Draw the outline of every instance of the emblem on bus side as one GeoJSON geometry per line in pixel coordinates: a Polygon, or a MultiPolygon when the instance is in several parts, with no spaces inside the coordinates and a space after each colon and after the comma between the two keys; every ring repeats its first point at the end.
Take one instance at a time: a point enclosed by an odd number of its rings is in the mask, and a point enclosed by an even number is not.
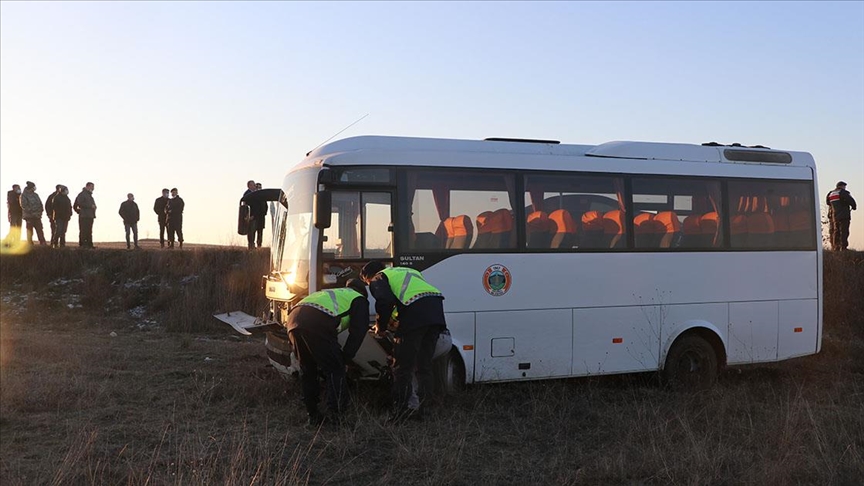
{"type": "Polygon", "coordinates": [[[507,293],[512,283],[512,277],[508,268],[499,264],[493,264],[485,270],[483,278],[483,285],[488,294],[495,296],[501,296],[507,293]]]}

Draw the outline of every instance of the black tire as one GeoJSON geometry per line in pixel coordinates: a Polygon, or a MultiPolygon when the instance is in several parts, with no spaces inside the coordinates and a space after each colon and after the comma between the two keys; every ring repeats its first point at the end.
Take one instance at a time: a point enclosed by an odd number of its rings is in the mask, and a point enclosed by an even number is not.
{"type": "Polygon", "coordinates": [[[437,358],[433,364],[434,368],[433,370],[435,383],[435,390],[438,395],[449,395],[457,392],[463,389],[465,385],[465,368],[461,357],[455,347],[447,353],[437,358]]]}
{"type": "Polygon", "coordinates": [[[716,353],[711,344],[697,334],[690,334],[678,338],[673,344],[668,353],[662,375],[664,383],[670,388],[680,390],[704,390],[709,388],[716,382],[718,371],[718,365],[716,353]]]}

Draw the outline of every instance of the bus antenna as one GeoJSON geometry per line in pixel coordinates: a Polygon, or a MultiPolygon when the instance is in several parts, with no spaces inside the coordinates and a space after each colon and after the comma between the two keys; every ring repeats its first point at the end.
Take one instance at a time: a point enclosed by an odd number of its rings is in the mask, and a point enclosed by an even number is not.
{"type": "Polygon", "coordinates": [[[322,142],[311,150],[305,154],[308,156],[310,153],[340,134],[359,122],[365,118],[369,115],[369,112],[333,135],[329,138],[322,142]]]}

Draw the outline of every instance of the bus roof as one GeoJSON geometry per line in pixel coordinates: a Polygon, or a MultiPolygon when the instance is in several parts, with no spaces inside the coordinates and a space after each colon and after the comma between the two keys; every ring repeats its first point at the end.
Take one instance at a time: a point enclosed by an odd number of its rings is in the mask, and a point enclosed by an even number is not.
{"type": "Polygon", "coordinates": [[[335,141],[321,146],[308,153],[306,159],[294,169],[323,164],[332,166],[361,164],[366,165],[418,165],[420,159],[429,160],[428,154],[441,153],[460,154],[477,166],[496,167],[496,161],[500,162],[502,155],[580,157],[603,159],[646,160],[681,162],[721,163],[754,165],[814,167],[813,157],[808,153],[774,150],[759,146],[747,147],[738,145],[726,146],[713,143],[701,145],[691,144],[629,141],[614,141],[596,145],[561,144],[554,141],[520,141],[446,139],[384,136],[358,136],[335,141]],[[418,156],[405,158],[410,154],[418,156]]]}

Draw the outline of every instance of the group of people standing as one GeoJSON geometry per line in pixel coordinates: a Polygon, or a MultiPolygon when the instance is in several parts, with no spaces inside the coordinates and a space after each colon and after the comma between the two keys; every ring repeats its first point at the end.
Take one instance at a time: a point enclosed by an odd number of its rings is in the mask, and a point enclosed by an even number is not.
{"type": "Polygon", "coordinates": [[[848,250],[848,243],[849,231],[851,220],[851,210],[857,210],[856,201],[846,189],[847,184],[843,181],[839,181],[834,188],[826,197],[826,204],[828,208],[829,232],[829,238],[832,250],[837,251],[843,251],[848,250]]]}
{"type": "Polygon", "coordinates": [[[159,233],[160,247],[165,249],[166,241],[165,237],[167,232],[168,242],[168,248],[172,250],[175,246],[175,236],[180,248],[183,248],[183,212],[185,208],[185,201],[179,196],[177,187],[170,190],[163,188],[161,196],[155,200],[153,209],[157,216],[159,227],[159,233]]]}
{"type": "Polygon", "coordinates": [[[72,217],[73,211],[79,215],[79,246],[92,249],[92,228],[95,217],[96,205],[92,194],[95,188],[93,182],[88,182],[72,203],[70,199],[68,187],[61,184],[55,185],[55,191],[46,198],[44,205],[41,198],[37,192],[35,183],[27,181],[23,192],[19,184],[14,184],[11,190],[7,192],[7,207],[8,219],[11,226],[7,241],[20,241],[22,223],[26,222],[27,241],[32,245],[34,232],[40,245],[49,245],[55,248],[65,246],[68,224],[72,217]],[[43,213],[47,215],[50,225],[50,240],[46,240],[42,223],[43,213]]]}
{"type": "MultiPolygon", "coordinates": [[[[78,214],[79,234],[79,246],[83,248],[94,248],[92,235],[97,206],[93,196],[95,185],[88,181],[73,201],[70,200],[68,186],[56,184],[56,190],[46,198],[44,205],[36,189],[35,183],[27,181],[23,192],[19,184],[14,184],[11,190],[7,192],[7,208],[8,218],[11,228],[6,242],[20,241],[22,223],[26,223],[27,242],[32,245],[34,232],[40,245],[49,245],[54,248],[65,247],[68,224],[74,212],[78,214]],[[46,240],[42,223],[43,213],[47,215],[50,225],[50,240],[46,240]]],[[[168,248],[174,248],[175,234],[181,249],[183,244],[182,222],[185,203],[178,195],[178,190],[174,187],[169,193],[169,189],[163,189],[161,197],[156,199],[154,206],[160,228],[160,244],[164,249],[166,228],[168,235],[168,248]]],[[[129,193],[126,200],[120,206],[119,212],[124,224],[127,249],[139,248],[137,224],[140,218],[140,212],[133,194],[129,193]]]]}

